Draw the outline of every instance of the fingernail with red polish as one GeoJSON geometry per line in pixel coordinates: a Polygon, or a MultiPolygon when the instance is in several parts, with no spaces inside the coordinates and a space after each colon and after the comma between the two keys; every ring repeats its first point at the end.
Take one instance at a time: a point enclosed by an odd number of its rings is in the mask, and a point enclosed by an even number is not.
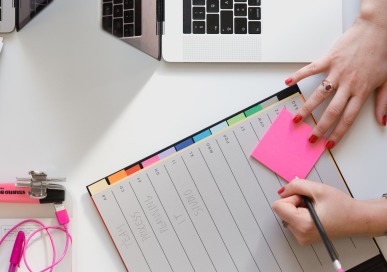
{"type": "Polygon", "coordinates": [[[326,145],[326,148],[331,149],[335,146],[335,143],[332,141],[328,141],[326,145]]]}
{"type": "Polygon", "coordinates": [[[311,135],[309,138],[309,142],[311,143],[315,143],[317,141],[318,137],[315,135],[311,135]]]}
{"type": "Polygon", "coordinates": [[[292,78],[289,78],[285,80],[285,84],[290,84],[292,82],[292,78]]]}
{"type": "Polygon", "coordinates": [[[283,187],[279,189],[277,193],[280,195],[280,194],[284,192],[285,188],[286,187],[283,187]]]}
{"type": "Polygon", "coordinates": [[[302,116],[301,115],[297,115],[293,118],[293,122],[296,123],[298,123],[302,118],[302,116]]]}
{"type": "Polygon", "coordinates": [[[383,126],[386,126],[387,122],[387,115],[384,115],[382,120],[383,126]]]}

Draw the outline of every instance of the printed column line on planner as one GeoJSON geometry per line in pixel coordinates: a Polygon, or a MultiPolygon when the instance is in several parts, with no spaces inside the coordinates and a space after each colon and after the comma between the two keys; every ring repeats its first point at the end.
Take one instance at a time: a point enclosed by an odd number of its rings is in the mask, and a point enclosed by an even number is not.
{"type": "MultiPolygon", "coordinates": [[[[147,219],[161,246],[174,271],[194,271],[192,264],[171,222],[169,217],[168,217],[163,205],[153,187],[149,178],[150,169],[146,173],[142,173],[136,176],[137,181],[133,181],[130,183],[137,199],[138,200],[147,219]]],[[[158,171],[154,174],[158,175],[161,173],[156,169],[152,169],[158,171]]]]}
{"type": "MultiPolygon", "coordinates": [[[[238,212],[236,217],[232,213],[229,206],[210,171],[201,153],[201,149],[207,149],[211,146],[207,146],[212,139],[208,139],[208,140],[200,144],[198,149],[194,148],[190,152],[186,152],[182,154],[186,166],[200,194],[203,199],[210,214],[231,256],[239,270],[243,271],[245,267],[249,267],[249,271],[260,271],[259,265],[255,260],[252,251],[248,246],[244,236],[241,231],[241,226],[236,222],[240,216],[238,212]]],[[[237,199],[237,195],[233,195],[234,201],[235,203],[237,199]]]]}
{"type": "Polygon", "coordinates": [[[206,146],[201,145],[200,149],[207,166],[211,173],[215,182],[220,185],[220,190],[225,200],[228,204],[231,212],[248,248],[255,261],[258,265],[261,271],[268,271],[264,269],[270,266],[270,271],[272,271],[275,266],[277,271],[281,271],[279,267],[271,253],[268,245],[265,241],[264,235],[256,221],[240,186],[229,166],[226,159],[219,146],[217,141],[228,141],[223,137],[224,133],[212,139],[207,141],[206,146]],[[259,252],[255,251],[258,247],[261,248],[259,252]]]}
{"type": "MultiPolygon", "coordinates": [[[[277,200],[278,196],[277,191],[278,183],[275,175],[271,175],[264,181],[261,175],[259,176],[254,172],[252,164],[256,164],[256,161],[251,160],[250,152],[254,149],[257,138],[250,124],[250,120],[246,120],[248,121],[233,128],[234,137],[231,137],[230,143],[235,138],[236,142],[235,149],[239,148],[241,156],[241,161],[235,162],[233,158],[229,158],[230,165],[236,173],[236,168],[242,168],[246,181],[240,181],[242,189],[245,185],[245,196],[249,199],[251,209],[257,219],[266,238],[279,265],[283,269],[285,268],[291,271],[302,271],[301,265],[298,260],[296,255],[292,252],[292,248],[288,241],[282,228],[281,221],[277,219],[275,214],[271,207],[272,200],[277,200]],[[249,197],[246,193],[248,187],[251,191],[255,187],[254,193],[249,197]],[[255,203],[250,202],[253,198],[255,203]]],[[[228,153],[230,154],[236,151],[234,150],[228,153]]],[[[225,153],[229,152],[225,149],[225,153]]]]}
{"type": "Polygon", "coordinates": [[[166,165],[166,169],[176,190],[178,193],[201,239],[205,248],[209,255],[217,271],[237,271],[235,264],[229,253],[229,252],[220,235],[196,186],[185,166],[184,162],[181,156],[175,158],[175,163],[166,165]]]}
{"type": "Polygon", "coordinates": [[[109,190],[93,196],[93,199],[96,204],[110,234],[124,263],[129,271],[151,271],[150,267],[144,254],[139,246],[138,241],[134,236],[133,232],[118,203],[114,197],[111,190],[109,190]],[[113,211],[117,211],[119,208],[119,212],[111,212],[113,211]]]}
{"type": "Polygon", "coordinates": [[[209,255],[187,211],[166,170],[166,166],[171,167],[177,162],[172,158],[167,160],[164,164],[152,166],[147,172],[152,186],[157,194],[179,239],[195,270],[196,271],[215,271],[215,268],[209,255]]]}

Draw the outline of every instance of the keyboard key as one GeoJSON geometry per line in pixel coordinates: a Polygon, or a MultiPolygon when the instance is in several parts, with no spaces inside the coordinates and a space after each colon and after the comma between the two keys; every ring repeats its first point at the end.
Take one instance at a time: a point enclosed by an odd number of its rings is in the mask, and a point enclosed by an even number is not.
{"type": "Polygon", "coordinates": [[[193,33],[196,34],[205,34],[205,21],[193,21],[193,33]]]}
{"type": "Polygon", "coordinates": [[[235,18],[235,34],[246,34],[247,32],[247,18],[235,18]]]}
{"type": "Polygon", "coordinates": [[[114,19],[113,22],[113,35],[115,35],[117,37],[123,37],[123,19],[121,18],[117,18],[119,19],[114,19]]]}
{"type": "Polygon", "coordinates": [[[134,7],[134,1],[132,0],[124,0],[123,2],[125,11],[127,9],[133,9],[134,7]]]}
{"type": "Polygon", "coordinates": [[[208,14],[207,17],[207,34],[219,34],[219,14],[208,14]]]}
{"type": "Polygon", "coordinates": [[[113,17],[111,16],[104,16],[106,17],[102,17],[102,28],[106,31],[110,33],[112,33],[112,29],[113,17]]]}
{"type": "Polygon", "coordinates": [[[114,5],[113,10],[113,16],[116,17],[122,17],[123,15],[123,6],[121,5],[114,5]]]}
{"type": "Polygon", "coordinates": [[[261,5],[261,1],[259,0],[248,0],[248,5],[251,6],[260,6],[261,5]]]}
{"type": "Polygon", "coordinates": [[[116,4],[122,4],[123,2],[123,0],[113,0],[113,3],[116,4]]]}
{"type": "Polygon", "coordinates": [[[219,0],[207,0],[207,12],[210,13],[218,13],[219,11],[219,0]]]}
{"type": "Polygon", "coordinates": [[[205,12],[205,7],[193,7],[192,15],[194,20],[204,20],[205,18],[206,13],[205,12]]]}
{"type": "Polygon", "coordinates": [[[104,3],[103,6],[103,16],[112,15],[113,11],[113,7],[112,3],[104,3]]]}
{"type": "Polygon", "coordinates": [[[260,20],[261,18],[261,8],[257,7],[249,7],[248,10],[248,19],[251,20],[260,20]]]}
{"type": "Polygon", "coordinates": [[[142,0],[135,0],[134,10],[135,18],[135,36],[141,36],[142,32],[141,18],[142,10],[142,0]]]}
{"type": "Polygon", "coordinates": [[[248,33],[251,34],[261,34],[261,22],[259,21],[249,21],[248,24],[248,33]]]}
{"type": "Polygon", "coordinates": [[[183,0],[183,33],[186,34],[191,34],[192,15],[191,14],[192,11],[191,0],[183,0]]]}
{"type": "Polygon", "coordinates": [[[236,2],[247,2],[247,0],[233,0],[236,2]]]}
{"type": "Polygon", "coordinates": [[[134,25],[132,24],[125,24],[124,27],[124,37],[133,37],[134,35],[134,25]]]}
{"type": "Polygon", "coordinates": [[[233,7],[233,0],[221,0],[221,9],[232,9],[233,7]]]}
{"type": "Polygon", "coordinates": [[[221,33],[224,34],[233,34],[233,11],[223,10],[222,10],[220,14],[221,14],[221,33]]]}
{"type": "Polygon", "coordinates": [[[245,4],[235,4],[234,6],[234,10],[235,16],[247,16],[247,5],[245,4]]]}
{"type": "Polygon", "coordinates": [[[205,5],[205,0],[193,0],[193,5],[205,5]]]}
{"type": "Polygon", "coordinates": [[[134,14],[133,10],[127,10],[125,11],[124,12],[124,22],[125,24],[129,23],[133,23],[134,21],[134,14]]]}

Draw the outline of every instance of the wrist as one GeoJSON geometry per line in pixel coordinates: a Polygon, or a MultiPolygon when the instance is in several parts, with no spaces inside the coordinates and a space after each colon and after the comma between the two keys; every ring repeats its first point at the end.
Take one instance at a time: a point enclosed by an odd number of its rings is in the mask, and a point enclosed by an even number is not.
{"type": "Polygon", "coordinates": [[[383,236],[387,231],[387,217],[385,216],[387,213],[387,199],[383,197],[380,198],[363,201],[364,205],[363,204],[364,210],[364,220],[366,227],[364,234],[372,237],[383,236]]]}
{"type": "Polygon", "coordinates": [[[364,201],[353,199],[352,208],[351,206],[352,213],[348,216],[350,216],[350,219],[348,223],[347,221],[347,226],[349,229],[347,233],[347,235],[352,236],[361,236],[368,235],[371,223],[371,217],[369,213],[370,209],[368,203],[364,201]]]}

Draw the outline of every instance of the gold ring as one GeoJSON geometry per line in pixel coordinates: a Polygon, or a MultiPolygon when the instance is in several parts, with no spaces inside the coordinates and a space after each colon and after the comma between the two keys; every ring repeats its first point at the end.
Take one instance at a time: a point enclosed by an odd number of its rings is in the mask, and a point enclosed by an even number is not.
{"type": "Polygon", "coordinates": [[[326,80],[323,80],[322,82],[323,90],[324,92],[329,93],[336,90],[335,89],[335,88],[333,84],[326,80]]]}

